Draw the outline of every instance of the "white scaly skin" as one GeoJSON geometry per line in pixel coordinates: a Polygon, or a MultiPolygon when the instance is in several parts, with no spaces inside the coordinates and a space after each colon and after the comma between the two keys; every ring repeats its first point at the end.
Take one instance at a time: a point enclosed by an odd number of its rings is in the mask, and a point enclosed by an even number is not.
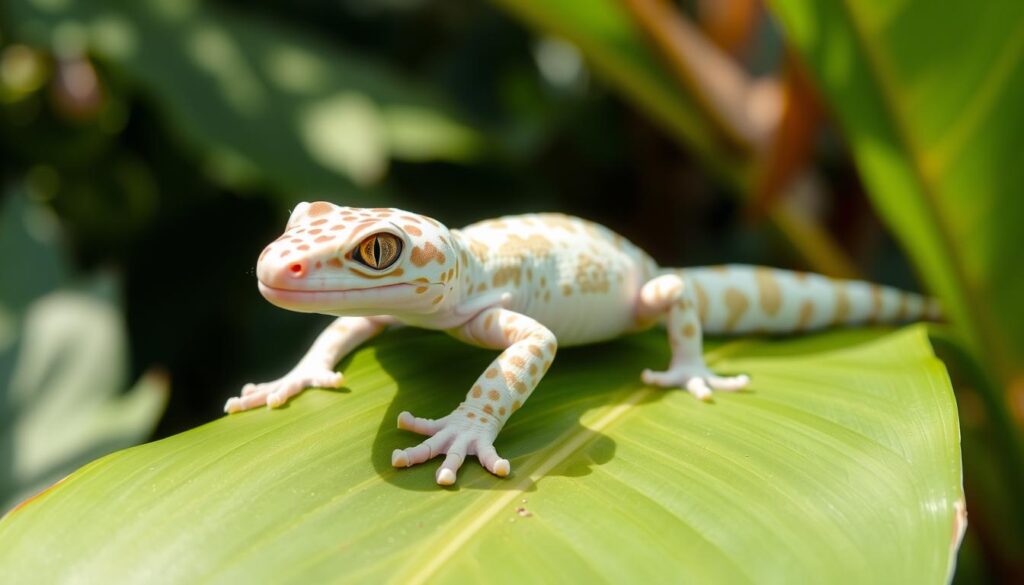
{"type": "Polygon", "coordinates": [[[702,355],[702,333],[794,332],[841,324],[892,322],[939,316],[936,304],[920,296],[862,282],[831,280],[821,276],[748,266],[726,266],[690,269],[661,269],[640,249],[608,229],[584,220],[557,214],[537,214],[499,218],[452,231],[428,217],[396,209],[359,209],[319,202],[300,204],[293,212],[284,234],[262,252],[256,269],[261,293],[271,302],[286,309],[338,316],[291,371],[277,381],[245,385],[241,396],[230,398],[224,408],[229,414],[263,405],[278,407],[307,387],[340,387],[344,377],[333,368],[349,352],[390,325],[402,324],[445,331],[463,341],[502,352],[471,386],[466,398],[451,414],[433,421],[401,412],[398,427],[430,436],[417,446],[393,452],[392,465],[404,468],[446,453],[436,475],[437,484],[451,485],[466,456],[475,454],[483,466],[500,477],[509,474],[509,462],[496,454],[493,442],[506,420],[524,404],[551,364],[557,347],[602,341],[664,322],[673,354],[667,370],[642,372],[644,383],[670,388],[684,388],[700,400],[709,398],[713,390],[737,390],[749,384],[748,376],[718,376],[705,365],[702,355]],[[392,242],[400,239],[401,249],[393,263],[379,270],[359,261],[359,246],[373,236],[392,242]]]}

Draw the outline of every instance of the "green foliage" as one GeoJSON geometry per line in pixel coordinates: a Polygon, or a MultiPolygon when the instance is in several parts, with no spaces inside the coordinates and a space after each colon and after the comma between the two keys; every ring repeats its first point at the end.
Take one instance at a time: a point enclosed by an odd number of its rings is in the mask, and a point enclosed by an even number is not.
{"type": "Polygon", "coordinates": [[[810,65],[841,124],[874,203],[909,253],[978,358],[1006,381],[1024,361],[1024,279],[1020,274],[1020,222],[1024,214],[1024,167],[1020,161],[1024,119],[1019,110],[1024,97],[1024,3],[1014,0],[979,3],[963,1],[943,3],[941,7],[925,0],[907,0],[877,3],[829,1],[812,3],[776,0],[771,3],[790,40],[810,65]]]}
{"type": "Polygon", "coordinates": [[[442,416],[492,356],[435,333],[400,331],[371,344],[342,364],[350,387],[338,392],[310,390],[280,410],[260,410],[224,418],[176,436],[114,454],[92,463],[0,522],[0,563],[13,581],[149,582],[436,582],[629,581],[742,582],[769,579],[787,582],[940,582],[947,578],[962,525],[955,510],[962,497],[957,414],[945,368],[931,353],[923,327],[895,331],[844,331],[787,341],[739,341],[713,348],[708,357],[722,371],[749,371],[755,380],[749,392],[716,395],[714,403],[695,402],[687,393],[642,386],[637,373],[669,359],[663,333],[651,332],[597,347],[564,350],[530,402],[510,422],[496,445],[512,462],[513,474],[504,480],[489,475],[470,459],[453,489],[441,489],[432,481],[436,462],[401,471],[389,467],[389,452],[419,439],[394,427],[398,411],[408,409],[422,416],[442,416]]]}
{"type": "Polygon", "coordinates": [[[99,277],[88,291],[59,286],[67,280],[63,260],[56,247],[53,220],[18,193],[9,196],[0,216],[0,274],[5,275],[0,292],[0,508],[4,510],[94,458],[141,441],[150,434],[165,406],[167,382],[155,373],[144,377],[125,394],[120,394],[128,367],[123,319],[112,297],[113,281],[108,277],[99,277]]]}
{"type": "Polygon", "coordinates": [[[368,201],[366,187],[376,183],[386,171],[390,157],[411,160],[466,160],[483,146],[477,133],[452,117],[437,97],[390,72],[384,65],[350,55],[332,44],[281,25],[192,0],[162,0],[67,2],[15,0],[7,7],[16,34],[62,54],[74,55],[87,50],[115,66],[152,96],[167,113],[175,130],[197,144],[210,173],[233,184],[267,183],[282,192],[334,194],[368,201]]]}
{"type": "Polygon", "coordinates": [[[750,161],[728,145],[718,133],[713,123],[702,111],[693,97],[684,92],[665,68],[630,18],[623,3],[612,0],[591,0],[584,2],[569,0],[495,0],[498,4],[537,28],[566,39],[577,45],[595,69],[670,133],[691,149],[707,166],[735,184],[743,184],[751,171],[750,161]]]}
{"type": "MultiPolygon", "coordinates": [[[[963,344],[977,365],[965,364],[957,370],[984,398],[991,438],[982,439],[987,447],[973,446],[972,471],[989,476],[974,489],[986,516],[996,515],[999,535],[991,540],[1011,559],[1024,543],[1024,511],[1018,499],[1024,487],[1024,461],[1020,434],[1006,408],[1005,394],[1024,378],[1024,288],[1019,251],[1024,213],[1022,150],[1024,87],[1024,3],[1012,0],[979,4],[965,1],[944,3],[940,10],[931,2],[850,3],[834,1],[809,3],[774,0],[773,5],[789,39],[803,54],[840,122],[875,206],[905,247],[934,294],[939,296],[959,335],[950,342],[963,344]]],[[[954,357],[955,348],[943,354],[954,357]]]]}

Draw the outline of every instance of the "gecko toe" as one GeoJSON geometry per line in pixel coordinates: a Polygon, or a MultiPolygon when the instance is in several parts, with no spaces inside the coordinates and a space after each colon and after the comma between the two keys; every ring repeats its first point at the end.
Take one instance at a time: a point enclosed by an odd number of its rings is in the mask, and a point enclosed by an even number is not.
{"type": "Polygon", "coordinates": [[[231,397],[226,401],[224,408],[224,412],[228,414],[232,414],[241,411],[240,400],[238,397],[231,397]]]}
{"type": "Polygon", "coordinates": [[[436,484],[444,486],[449,486],[454,484],[456,480],[456,476],[455,472],[448,468],[442,468],[438,470],[436,477],[436,484]]]}
{"type": "Polygon", "coordinates": [[[433,435],[443,428],[447,417],[435,420],[416,417],[407,411],[404,411],[398,415],[397,425],[399,429],[410,431],[429,436],[433,435]]]}
{"type": "Polygon", "coordinates": [[[693,377],[686,384],[686,389],[696,398],[703,401],[710,400],[712,394],[711,390],[703,378],[699,377],[693,377]]]}
{"type": "Polygon", "coordinates": [[[709,376],[706,381],[712,389],[720,391],[735,391],[743,389],[749,384],[750,380],[749,376],[745,375],[739,375],[737,376],[709,376]]]}
{"type": "Polygon", "coordinates": [[[476,455],[481,465],[490,472],[499,477],[506,477],[510,471],[510,465],[509,461],[500,457],[491,443],[484,443],[478,442],[476,446],[476,455]]]}
{"type": "Polygon", "coordinates": [[[404,450],[400,449],[395,449],[392,454],[392,463],[393,467],[399,468],[410,467],[410,462],[409,458],[404,450]]]}

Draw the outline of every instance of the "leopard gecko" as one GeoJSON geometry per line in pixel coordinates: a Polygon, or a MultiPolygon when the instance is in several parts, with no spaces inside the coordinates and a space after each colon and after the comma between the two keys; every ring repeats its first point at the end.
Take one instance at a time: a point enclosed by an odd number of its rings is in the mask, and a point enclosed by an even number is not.
{"type": "Polygon", "coordinates": [[[240,396],[229,398],[224,411],[234,413],[263,405],[278,407],[307,387],[341,387],[344,375],[334,370],[338,362],[360,344],[389,327],[403,325],[440,330],[468,343],[501,352],[470,387],[464,401],[445,417],[433,420],[400,413],[397,427],[429,437],[413,448],[394,450],[391,464],[402,469],[445,454],[435,476],[437,484],[452,485],[466,457],[473,454],[488,471],[502,478],[510,473],[510,463],[499,456],[493,444],[504,423],[526,402],[554,360],[557,347],[598,342],[663,323],[671,349],[671,361],[663,371],[643,370],[643,383],[666,388],[683,388],[698,399],[707,400],[713,392],[742,390],[750,381],[747,375],[720,375],[707,368],[702,355],[702,335],[798,332],[842,324],[895,322],[938,317],[938,303],[922,296],[860,281],[837,281],[818,275],[741,265],[679,269],[659,267],[644,251],[604,226],[578,218],[552,213],[511,216],[479,222],[457,231],[429,217],[393,208],[351,208],[320,201],[298,205],[292,212],[283,235],[263,249],[256,268],[260,293],[270,302],[284,309],[337,316],[291,371],[275,381],[244,385],[240,396]]]}

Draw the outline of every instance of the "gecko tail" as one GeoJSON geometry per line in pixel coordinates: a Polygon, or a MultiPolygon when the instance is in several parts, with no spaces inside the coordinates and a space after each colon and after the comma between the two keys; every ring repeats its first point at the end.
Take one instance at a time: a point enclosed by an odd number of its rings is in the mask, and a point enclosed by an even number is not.
{"type": "Polygon", "coordinates": [[[833,279],[820,275],[747,265],[727,265],[678,271],[693,286],[704,331],[713,334],[786,333],[822,329],[830,327],[876,324],[896,324],[923,320],[940,321],[944,316],[940,303],[935,299],[889,287],[861,281],[833,279]]]}

